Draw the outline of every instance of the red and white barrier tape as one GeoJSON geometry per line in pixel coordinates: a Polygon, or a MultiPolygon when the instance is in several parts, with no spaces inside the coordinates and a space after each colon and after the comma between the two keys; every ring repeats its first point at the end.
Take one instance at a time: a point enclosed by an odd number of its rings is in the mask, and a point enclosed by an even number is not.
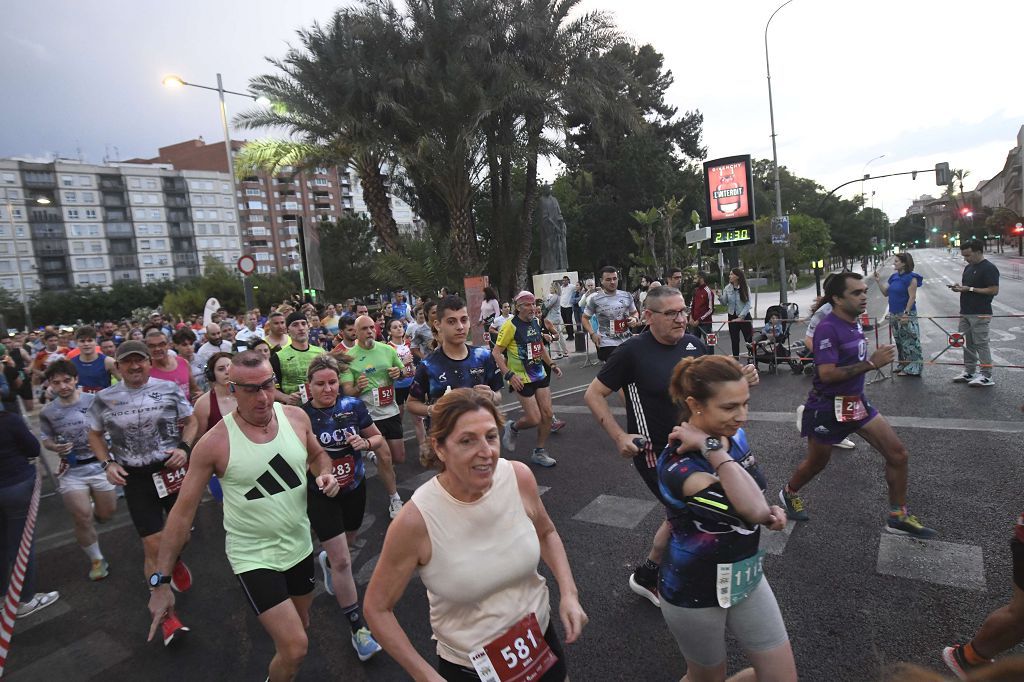
{"type": "Polygon", "coordinates": [[[10,579],[4,603],[2,618],[0,622],[0,677],[2,677],[9,652],[29,558],[39,506],[41,486],[41,478],[37,475],[16,560],[10,579]]]}

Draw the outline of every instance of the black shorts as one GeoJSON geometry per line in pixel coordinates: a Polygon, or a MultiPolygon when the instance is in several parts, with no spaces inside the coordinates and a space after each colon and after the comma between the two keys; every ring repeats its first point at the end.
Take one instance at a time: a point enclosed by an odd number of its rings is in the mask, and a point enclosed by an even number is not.
{"type": "Polygon", "coordinates": [[[304,596],[311,593],[315,587],[315,567],[313,553],[285,571],[277,571],[269,569],[256,569],[236,575],[250,604],[257,616],[292,597],[304,596]]]}
{"type": "Polygon", "coordinates": [[[597,356],[598,360],[602,362],[606,362],[617,349],[620,346],[616,345],[617,346],[602,346],[597,349],[597,356]]]}
{"type": "Polygon", "coordinates": [[[319,490],[311,474],[307,474],[307,512],[312,530],[320,541],[324,542],[347,532],[355,532],[361,527],[364,516],[367,496],[365,479],[354,489],[347,492],[339,492],[333,499],[319,490]]]}
{"type": "MultiPolygon", "coordinates": [[[[548,370],[545,376],[542,380],[534,382],[526,383],[521,390],[515,393],[524,397],[530,397],[534,396],[537,390],[549,388],[550,384],[550,370],[548,370]]],[[[510,391],[514,391],[513,390],[510,384],[510,391]]]]}
{"type": "Polygon", "coordinates": [[[404,405],[409,395],[410,387],[396,387],[395,398],[396,403],[400,406],[404,405]]]}
{"type": "Polygon", "coordinates": [[[862,428],[880,413],[862,396],[862,400],[866,408],[867,416],[863,419],[858,421],[840,422],[835,418],[835,409],[804,409],[801,426],[801,433],[803,437],[813,438],[821,443],[835,445],[862,428]]]}
{"type": "Polygon", "coordinates": [[[125,499],[132,521],[140,537],[146,537],[161,532],[164,526],[165,514],[169,514],[177,498],[177,493],[160,498],[157,492],[152,475],[164,468],[162,462],[144,467],[124,467],[127,473],[126,483],[123,487],[125,499]]]}
{"type": "Polygon", "coordinates": [[[1015,538],[1010,542],[1013,561],[1013,580],[1016,587],[1024,591],[1024,543],[1015,538]]]}
{"type": "Polygon", "coordinates": [[[404,440],[404,432],[402,424],[402,417],[400,414],[381,420],[375,420],[374,423],[378,428],[385,440],[404,440]]]}
{"type": "MultiPolygon", "coordinates": [[[[544,636],[553,654],[557,657],[557,662],[536,682],[563,682],[567,676],[564,653],[553,623],[554,613],[544,636]]],[[[438,660],[438,673],[448,682],[479,682],[480,678],[475,671],[443,659],[439,655],[438,660]]]]}

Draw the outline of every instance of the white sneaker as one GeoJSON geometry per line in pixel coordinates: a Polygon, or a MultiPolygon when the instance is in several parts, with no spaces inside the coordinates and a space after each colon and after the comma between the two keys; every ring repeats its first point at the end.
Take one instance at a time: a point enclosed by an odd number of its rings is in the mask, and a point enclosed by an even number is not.
{"type": "Polygon", "coordinates": [[[798,432],[802,432],[802,420],[805,408],[805,405],[802,404],[797,407],[796,412],[796,425],[798,432]]]}
{"type": "Polygon", "coordinates": [[[975,379],[977,375],[966,371],[953,379],[953,383],[966,383],[970,382],[975,379]]]}
{"type": "Polygon", "coordinates": [[[318,560],[322,570],[325,589],[328,594],[334,596],[335,594],[332,576],[328,561],[326,550],[321,550],[318,556],[318,560]]]}
{"type": "Polygon", "coordinates": [[[844,439],[833,446],[835,447],[845,449],[854,449],[856,446],[854,442],[849,439],[844,439]]]}
{"type": "Polygon", "coordinates": [[[556,465],[557,461],[547,454],[546,450],[542,448],[535,448],[532,453],[531,460],[533,463],[543,467],[552,467],[556,465]]]}
{"type": "Polygon", "coordinates": [[[401,510],[403,508],[404,504],[402,500],[397,498],[395,498],[390,501],[388,509],[391,520],[395,518],[401,510]]]}
{"type": "Polygon", "coordinates": [[[505,425],[502,436],[501,441],[502,446],[506,449],[507,453],[511,454],[515,452],[517,442],[518,432],[513,429],[514,420],[510,419],[505,425]]]}
{"type": "Polygon", "coordinates": [[[59,594],[57,591],[34,594],[30,600],[24,601],[18,606],[16,617],[20,619],[26,617],[55,603],[59,598],[59,594]]]}
{"type": "Polygon", "coordinates": [[[977,374],[968,384],[969,386],[974,387],[990,387],[995,385],[995,382],[989,377],[981,374],[977,374]]]}

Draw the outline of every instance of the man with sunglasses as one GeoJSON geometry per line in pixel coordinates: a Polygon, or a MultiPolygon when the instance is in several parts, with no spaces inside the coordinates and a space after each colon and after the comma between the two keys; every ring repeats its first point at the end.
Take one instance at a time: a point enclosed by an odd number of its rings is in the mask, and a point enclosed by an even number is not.
{"type": "MultiPolygon", "coordinates": [[[[185,475],[192,444],[198,428],[189,402],[175,382],[150,377],[151,357],[147,346],[139,341],[125,341],[117,349],[115,357],[117,370],[123,378],[120,382],[97,393],[86,414],[89,446],[111,484],[123,486],[125,500],[133,523],[142,541],[144,553],[144,574],[148,579],[156,568],[165,515],[170,513],[178,498],[177,492],[185,475]]],[[[171,559],[167,581],[176,590],[185,591],[191,587],[192,579],[188,569],[176,553],[171,559]]],[[[168,618],[163,625],[163,642],[168,646],[179,634],[189,631],[175,618],[168,618]]]]}
{"type": "MultiPolygon", "coordinates": [[[[678,411],[669,394],[669,384],[675,367],[684,358],[709,354],[710,350],[700,338],[685,331],[690,312],[679,290],[668,286],[658,286],[649,290],[644,304],[643,323],[649,327],[646,331],[623,342],[609,358],[585,392],[585,401],[594,416],[615,444],[620,456],[633,459],[634,467],[656,498],[664,504],[659,487],[656,465],[657,458],[667,444],[670,432],[678,423],[678,411]],[[612,393],[625,390],[627,421],[624,431],[613,415],[607,400],[612,393]],[[642,438],[643,446],[638,446],[637,440],[642,438]]],[[[647,559],[639,565],[629,579],[630,589],[658,606],[658,568],[670,538],[670,527],[666,519],[657,531],[647,559]]],[[[756,367],[747,364],[743,371],[749,383],[754,386],[759,381],[756,367]]]]}
{"type": "Polygon", "coordinates": [[[331,498],[339,492],[331,461],[312,430],[310,419],[302,409],[274,402],[276,376],[260,352],[250,350],[234,355],[229,373],[229,388],[237,399],[237,408],[222,419],[196,445],[190,470],[180,493],[180,500],[170,515],[151,582],[154,587],[149,606],[153,618],[149,638],[161,624],[174,618],[174,599],[165,574],[187,540],[190,527],[212,474],[217,476],[222,486],[226,554],[231,566],[259,620],[273,640],[277,651],[269,665],[269,680],[293,680],[308,648],[309,611],[315,585],[314,558],[307,509],[307,469],[315,475],[315,485],[331,498]]]}

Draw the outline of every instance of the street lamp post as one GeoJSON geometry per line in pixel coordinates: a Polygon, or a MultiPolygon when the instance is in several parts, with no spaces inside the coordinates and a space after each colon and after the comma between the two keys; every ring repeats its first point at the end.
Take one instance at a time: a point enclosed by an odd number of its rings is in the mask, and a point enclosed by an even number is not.
{"type": "MultiPolygon", "coordinates": [[[[20,295],[23,305],[25,317],[25,327],[27,331],[32,329],[30,305],[25,289],[20,260],[17,247],[18,241],[16,238],[16,228],[13,216],[13,207],[8,188],[4,188],[6,208],[10,227],[12,240],[14,240],[14,258],[16,266],[16,273],[18,278],[20,295]]],[[[41,205],[47,205],[51,203],[50,200],[44,197],[39,197],[34,201],[41,205]]]]}
{"type": "MultiPolygon", "coordinates": [[[[768,41],[768,28],[775,15],[793,0],[788,0],[773,11],[766,24],[764,35],[770,116],[774,172],[774,183],[776,206],[776,217],[781,220],[782,214],[781,198],[780,175],[777,153],[776,136],[774,121],[773,99],[772,95],[768,41]]],[[[784,306],[788,303],[786,283],[787,279],[784,245],[780,245],[779,258],[780,303],[784,306]]]]}
{"type": "MultiPolygon", "coordinates": [[[[177,87],[188,86],[217,92],[219,97],[219,108],[222,125],[230,179],[232,205],[239,231],[239,237],[241,242],[242,234],[241,218],[238,206],[238,192],[232,145],[230,137],[225,97],[225,93],[249,98],[261,103],[268,102],[265,98],[246,93],[237,92],[224,89],[221,74],[217,72],[216,76],[217,84],[216,88],[187,82],[175,75],[166,76],[162,81],[163,85],[170,87],[177,87]]],[[[248,276],[242,275],[246,309],[250,310],[254,308],[254,300],[252,286],[248,276]]]]}

